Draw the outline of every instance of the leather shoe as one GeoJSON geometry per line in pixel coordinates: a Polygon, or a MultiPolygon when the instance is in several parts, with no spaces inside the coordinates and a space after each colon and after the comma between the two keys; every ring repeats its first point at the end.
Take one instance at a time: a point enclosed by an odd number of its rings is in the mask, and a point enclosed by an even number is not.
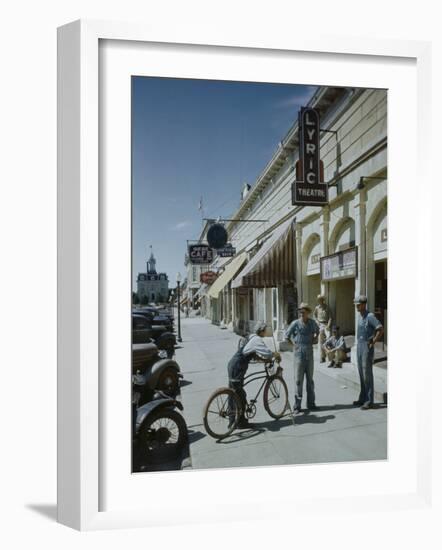
{"type": "Polygon", "coordinates": [[[365,403],[363,401],[357,400],[355,401],[353,401],[353,405],[356,406],[361,406],[365,403]]]}
{"type": "Polygon", "coordinates": [[[362,410],[366,410],[374,408],[372,407],[374,406],[370,403],[365,403],[360,407],[361,409],[362,410]]]}
{"type": "Polygon", "coordinates": [[[319,407],[315,405],[310,405],[312,406],[308,406],[308,410],[313,411],[318,411],[319,409],[319,407]]]}

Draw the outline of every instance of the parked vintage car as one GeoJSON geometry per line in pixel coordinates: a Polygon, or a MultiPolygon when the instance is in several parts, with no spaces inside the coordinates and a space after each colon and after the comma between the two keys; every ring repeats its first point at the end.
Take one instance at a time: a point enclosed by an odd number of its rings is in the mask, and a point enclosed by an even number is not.
{"type": "Polygon", "coordinates": [[[132,314],[132,340],[133,344],[149,343],[152,340],[160,350],[165,350],[169,358],[173,357],[175,351],[176,339],[174,334],[166,329],[166,327],[162,325],[152,325],[148,317],[136,314],[132,314]]]}
{"type": "Polygon", "coordinates": [[[137,402],[139,406],[151,400],[155,391],[161,391],[171,397],[175,397],[179,390],[179,382],[182,377],[178,363],[165,355],[166,351],[161,351],[154,343],[135,344],[132,345],[132,363],[133,385],[133,391],[138,393],[137,402]]]}
{"type": "Polygon", "coordinates": [[[164,326],[169,332],[173,332],[174,328],[173,323],[173,319],[166,315],[159,314],[159,312],[151,309],[153,308],[136,308],[132,310],[133,315],[134,314],[143,316],[147,318],[153,326],[164,326]]]}

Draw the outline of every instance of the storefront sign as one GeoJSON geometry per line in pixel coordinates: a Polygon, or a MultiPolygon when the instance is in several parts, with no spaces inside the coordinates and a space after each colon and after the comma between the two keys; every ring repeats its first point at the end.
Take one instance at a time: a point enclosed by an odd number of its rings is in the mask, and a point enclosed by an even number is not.
{"type": "Polygon", "coordinates": [[[215,281],[217,277],[217,273],[213,271],[206,271],[208,272],[201,273],[200,276],[200,282],[210,285],[215,281]]]}
{"type": "Polygon", "coordinates": [[[197,244],[199,245],[188,245],[188,252],[189,260],[191,264],[208,264],[212,263],[213,259],[213,250],[207,245],[203,245],[197,244]]]}
{"type": "Polygon", "coordinates": [[[219,223],[214,223],[209,227],[207,234],[207,240],[211,248],[215,249],[219,249],[224,248],[227,242],[228,236],[227,231],[223,225],[219,223]]]}
{"type": "Polygon", "coordinates": [[[321,174],[320,151],[320,119],[318,111],[312,108],[301,108],[299,115],[300,158],[298,166],[296,182],[292,186],[292,205],[324,205],[328,203],[328,185],[322,182],[321,174]]]}
{"type": "Polygon", "coordinates": [[[357,275],[357,247],[355,247],[321,258],[321,277],[322,281],[331,281],[341,279],[356,277],[357,275]]]}
{"type": "Polygon", "coordinates": [[[221,257],[233,257],[236,253],[236,248],[231,245],[231,243],[227,243],[224,247],[217,250],[217,254],[221,257]]]}

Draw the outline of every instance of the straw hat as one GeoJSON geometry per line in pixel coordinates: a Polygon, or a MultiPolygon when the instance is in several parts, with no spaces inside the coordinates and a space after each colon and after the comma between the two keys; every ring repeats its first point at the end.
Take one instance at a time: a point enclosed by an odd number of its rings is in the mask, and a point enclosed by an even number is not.
{"type": "Polygon", "coordinates": [[[311,312],[311,309],[307,302],[301,302],[300,306],[298,307],[298,311],[307,310],[305,311],[311,312]]]}

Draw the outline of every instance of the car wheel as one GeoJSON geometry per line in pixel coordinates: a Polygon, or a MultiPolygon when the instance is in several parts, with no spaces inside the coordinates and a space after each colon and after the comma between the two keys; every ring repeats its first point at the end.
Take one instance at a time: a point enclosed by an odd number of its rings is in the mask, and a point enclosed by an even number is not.
{"type": "Polygon", "coordinates": [[[178,374],[176,370],[168,366],[161,374],[158,380],[157,389],[172,397],[178,393],[179,389],[179,378],[178,374]]]}

